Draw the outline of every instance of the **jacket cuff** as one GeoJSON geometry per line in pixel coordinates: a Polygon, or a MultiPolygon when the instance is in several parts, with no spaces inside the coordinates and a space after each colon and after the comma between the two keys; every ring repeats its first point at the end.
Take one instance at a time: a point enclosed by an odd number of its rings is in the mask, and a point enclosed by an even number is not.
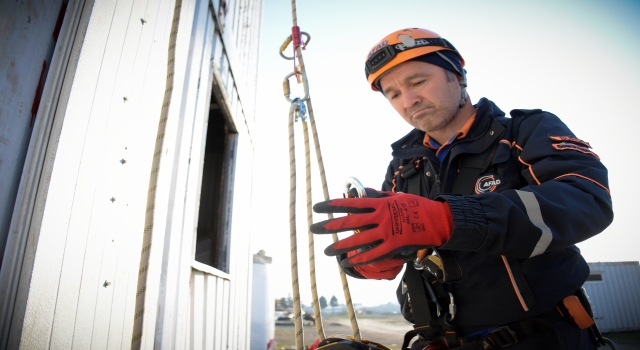
{"type": "Polygon", "coordinates": [[[486,239],[488,231],[488,225],[484,210],[479,202],[476,198],[471,196],[451,195],[441,195],[435,200],[445,201],[450,207],[453,219],[453,228],[450,239],[441,246],[442,249],[452,250],[477,251],[482,246],[486,239]]]}

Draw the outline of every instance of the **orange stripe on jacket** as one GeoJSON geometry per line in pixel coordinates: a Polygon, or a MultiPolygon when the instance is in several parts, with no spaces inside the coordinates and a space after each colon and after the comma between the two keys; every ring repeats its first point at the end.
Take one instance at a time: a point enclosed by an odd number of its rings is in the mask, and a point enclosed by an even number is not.
{"type": "Polygon", "coordinates": [[[523,161],[521,157],[518,157],[519,161],[525,165],[529,167],[529,170],[533,178],[539,186],[541,183],[537,178],[534,173],[532,169],[532,165],[529,164],[523,161]]]}
{"type": "Polygon", "coordinates": [[[503,139],[498,142],[503,143],[504,143],[508,145],[511,149],[513,146],[513,144],[507,140],[505,139],[503,139]]]}
{"type": "Polygon", "coordinates": [[[554,179],[557,179],[569,176],[573,176],[588,180],[600,187],[604,189],[609,195],[611,198],[611,194],[609,189],[603,185],[596,181],[588,177],[578,174],[572,173],[568,173],[570,174],[565,174],[557,177],[554,179]]]}
{"type": "Polygon", "coordinates": [[[515,292],[525,312],[529,310],[527,306],[522,297],[518,287],[514,279],[511,269],[505,256],[501,255],[502,259],[509,276],[510,279],[515,292]]]}

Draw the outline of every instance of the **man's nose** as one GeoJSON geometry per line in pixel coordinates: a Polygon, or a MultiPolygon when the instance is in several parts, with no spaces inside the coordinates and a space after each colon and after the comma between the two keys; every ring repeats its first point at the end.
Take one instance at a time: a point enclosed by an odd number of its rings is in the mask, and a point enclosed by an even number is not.
{"type": "Polygon", "coordinates": [[[408,109],[412,107],[421,102],[421,97],[417,94],[410,90],[409,90],[402,93],[404,108],[408,109]]]}

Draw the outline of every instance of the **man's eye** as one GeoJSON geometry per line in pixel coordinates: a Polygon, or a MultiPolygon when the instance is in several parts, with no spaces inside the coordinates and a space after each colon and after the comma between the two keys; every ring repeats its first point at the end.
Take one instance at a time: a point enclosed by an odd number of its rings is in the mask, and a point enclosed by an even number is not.
{"type": "Polygon", "coordinates": [[[426,81],[424,80],[420,80],[415,82],[412,84],[415,86],[417,86],[422,84],[426,81]]]}

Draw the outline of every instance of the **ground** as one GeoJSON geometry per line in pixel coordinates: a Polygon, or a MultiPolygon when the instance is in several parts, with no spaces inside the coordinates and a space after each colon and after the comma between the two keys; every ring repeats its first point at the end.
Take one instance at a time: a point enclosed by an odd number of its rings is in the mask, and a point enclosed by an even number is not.
{"type": "MultiPolygon", "coordinates": [[[[394,350],[400,349],[403,339],[405,333],[413,328],[401,315],[389,315],[358,315],[358,322],[362,336],[366,339],[380,343],[394,350]]],[[[336,315],[323,318],[324,332],[326,336],[335,335],[352,335],[351,327],[347,315],[336,315]]],[[[286,349],[294,349],[295,340],[294,335],[294,326],[290,325],[276,325],[276,333],[277,349],[281,350],[286,349]]],[[[306,346],[310,346],[318,337],[314,325],[306,325],[304,328],[304,342],[306,346]]]]}
{"type": "MultiPolygon", "coordinates": [[[[401,315],[389,315],[358,315],[358,322],[362,336],[367,339],[380,343],[394,350],[399,350],[405,333],[413,328],[401,315]]],[[[323,318],[324,332],[326,336],[346,334],[351,336],[352,332],[347,315],[336,315],[323,318]]],[[[604,335],[616,342],[620,350],[640,350],[640,332],[625,332],[623,333],[610,333],[604,335]]],[[[275,331],[276,335],[277,349],[282,350],[295,349],[294,325],[277,325],[275,331]]],[[[309,324],[304,326],[304,342],[306,346],[309,346],[318,338],[315,325],[309,324]]],[[[609,348],[599,348],[604,350],[609,348]]]]}

